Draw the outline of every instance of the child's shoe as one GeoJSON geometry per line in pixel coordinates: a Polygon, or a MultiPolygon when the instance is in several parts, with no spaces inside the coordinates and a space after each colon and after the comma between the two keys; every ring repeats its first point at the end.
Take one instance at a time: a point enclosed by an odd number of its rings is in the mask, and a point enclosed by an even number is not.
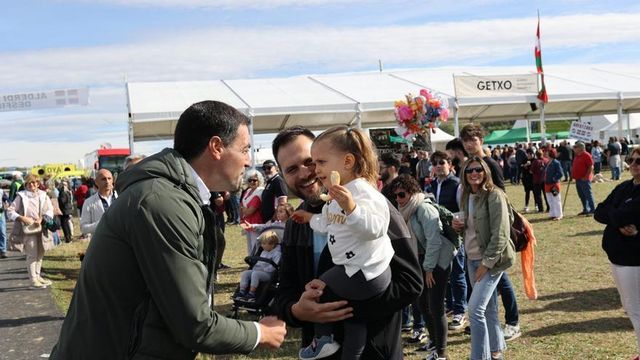
{"type": "Polygon", "coordinates": [[[256,300],[256,296],[255,293],[252,292],[248,292],[244,298],[244,300],[250,302],[254,302],[256,300]]]}
{"type": "Polygon", "coordinates": [[[236,291],[233,296],[233,299],[241,299],[246,297],[247,295],[247,290],[242,290],[240,289],[236,291]]]}
{"type": "Polygon", "coordinates": [[[339,349],[341,345],[333,340],[333,335],[330,336],[314,337],[314,338],[311,344],[305,348],[301,349],[299,353],[299,359],[307,360],[312,359],[319,359],[324,358],[335,354],[339,349]]]}

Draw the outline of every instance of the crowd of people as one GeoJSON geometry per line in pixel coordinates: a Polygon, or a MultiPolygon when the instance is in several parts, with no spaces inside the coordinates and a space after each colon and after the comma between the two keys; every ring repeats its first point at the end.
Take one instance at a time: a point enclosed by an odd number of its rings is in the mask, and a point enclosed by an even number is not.
{"type": "Polygon", "coordinates": [[[515,263],[515,246],[510,237],[511,213],[504,182],[524,187],[525,211],[547,212],[554,222],[563,219],[561,188],[574,182],[583,207],[581,214],[607,225],[602,240],[624,308],[640,340],[640,272],[637,213],[640,200],[640,150],[612,137],[605,150],[598,143],[520,144],[492,148],[484,145],[485,130],[477,124],[467,124],[443,152],[412,149],[404,154],[385,152],[379,155],[363,131],[346,126],[335,126],[317,136],[303,127],[284,128],[273,141],[274,159],[250,169],[248,118],[229,106],[212,100],[191,105],[178,120],[173,146],[123,171],[116,181],[108,170],[99,170],[93,183],[46,182],[33,175],[17,180],[4,200],[7,218],[16,222],[13,235],[24,248],[32,288],[43,288],[51,284],[40,271],[44,252],[57,242],[54,223],[61,227],[66,243],[73,237],[70,221],[78,208],[82,236],[90,240],[74,294],[51,359],[146,357],[179,359],[194,358],[197,353],[251,353],[256,347],[277,348],[283,343],[287,326],[302,328],[300,359],[403,359],[402,331],[409,331],[408,342],[417,344],[428,360],[448,359],[447,340],[449,332],[464,331],[470,334],[469,359],[504,359],[507,342],[522,336],[516,294],[506,271],[515,263]],[[259,284],[273,277],[277,266],[279,282],[270,315],[257,322],[229,319],[215,311],[215,276],[224,266],[225,225],[239,225],[247,237],[246,253],[268,260],[242,272],[234,297],[254,301],[259,284]],[[597,208],[591,188],[605,164],[611,168],[612,180],[618,181],[627,157],[633,179],[620,183],[597,208]],[[440,209],[453,213],[452,228],[457,232],[457,242],[446,236],[440,209]],[[288,201],[290,193],[302,201],[296,211],[288,201]],[[504,326],[498,316],[498,298],[504,308],[504,326]]]}

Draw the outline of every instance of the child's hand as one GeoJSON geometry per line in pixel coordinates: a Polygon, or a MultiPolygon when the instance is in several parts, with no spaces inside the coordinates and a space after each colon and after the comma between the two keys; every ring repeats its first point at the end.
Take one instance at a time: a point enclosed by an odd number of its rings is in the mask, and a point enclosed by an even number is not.
{"type": "Polygon", "coordinates": [[[329,195],[336,201],[345,212],[347,216],[355,209],[356,205],[353,199],[351,192],[345,187],[341,185],[333,185],[329,190],[329,195]]]}
{"type": "Polygon", "coordinates": [[[302,224],[310,222],[312,215],[311,213],[303,210],[297,210],[292,214],[291,219],[297,223],[302,224]]]}
{"type": "Polygon", "coordinates": [[[316,290],[323,290],[326,286],[326,282],[325,284],[322,280],[316,279],[314,279],[305,285],[305,291],[316,290]]]}
{"type": "Polygon", "coordinates": [[[253,231],[253,226],[245,220],[244,221],[240,223],[241,228],[246,231],[249,232],[249,231],[253,231]]]}

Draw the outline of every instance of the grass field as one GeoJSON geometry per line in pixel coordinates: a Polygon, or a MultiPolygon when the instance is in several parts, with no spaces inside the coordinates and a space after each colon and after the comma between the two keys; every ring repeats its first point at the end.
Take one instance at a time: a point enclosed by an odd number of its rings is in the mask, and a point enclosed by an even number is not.
{"type": "MultiPolygon", "coordinates": [[[[572,183],[567,200],[564,220],[557,222],[548,221],[545,214],[526,214],[527,218],[533,223],[538,243],[536,250],[536,277],[539,296],[538,300],[527,300],[521,285],[521,272],[519,263],[508,271],[516,289],[523,336],[509,343],[505,356],[510,359],[629,359],[635,352],[635,339],[632,326],[621,307],[619,297],[611,275],[608,261],[600,245],[603,226],[595,222],[592,217],[577,217],[582,208],[572,183]]],[[[66,312],[79,271],[77,253],[86,247],[86,243],[73,242],[59,247],[47,253],[44,265],[48,275],[54,281],[53,294],[60,308],[66,312]]],[[[226,315],[230,314],[231,303],[230,296],[239,280],[239,273],[245,268],[242,260],[245,255],[245,241],[238,226],[227,228],[227,246],[223,262],[233,267],[221,272],[216,292],[216,311],[226,315]]],[[[296,359],[299,334],[295,329],[288,329],[287,341],[279,351],[257,351],[250,356],[217,356],[216,359],[256,359],[261,358],[296,359]]],[[[459,332],[449,334],[449,359],[467,359],[469,351],[469,336],[459,332]]],[[[522,187],[508,185],[507,192],[511,201],[518,210],[524,208],[524,197],[522,187]]],[[[593,185],[596,203],[603,200],[617,183],[609,182],[593,185]]],[[[415,351],[416,347],[407,345],[405,351],[405,359],[422,359],[426,355],[415,351]]],[[[566,183],[562,183],[563,201],[567,188],[566,183]]],[[[209,356],[200,356],[201,360],[213,358],[209,356]]],[[[248,315],[242,315],[246,319],[253,319],[248,315]]]]}

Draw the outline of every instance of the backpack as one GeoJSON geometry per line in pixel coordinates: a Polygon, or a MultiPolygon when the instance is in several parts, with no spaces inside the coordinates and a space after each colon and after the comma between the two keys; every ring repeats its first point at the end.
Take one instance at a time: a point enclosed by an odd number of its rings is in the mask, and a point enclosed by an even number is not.
{"type": "Polygon", "coordinates": [[[449,240],[454,246],[457,251],[462,243],[463,239],[462,235],[452,228],[453,213],[445,207],[434,202],[429,199],[424,200],[438,210],[439,219],[442,224],[442,229],[441,234],[449,240]]]}
{"type": "Polygon", "coordinates": [[[513,206],[510,203],[509,206],[511,211],[510,214],[511,225],[510,232],[510,240],[514,243],[516,252],[519,252],[527,248],[530,241],[528,232],[527,231],[526,221],[520,213],[515,210],[513,206]]]}

